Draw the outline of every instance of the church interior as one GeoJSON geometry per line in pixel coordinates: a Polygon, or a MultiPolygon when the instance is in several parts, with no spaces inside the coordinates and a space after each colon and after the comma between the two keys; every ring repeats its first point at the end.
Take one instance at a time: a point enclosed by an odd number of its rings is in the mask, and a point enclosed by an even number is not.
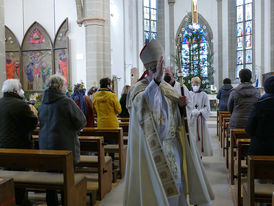
{"type": "MultiPolygon", "coordinates": [[[[274,34],[274,0],[0,0],[0,74],[0,86],[6,79],[19,79],[27,102],[34,102],[35,107],[42,102],[42,95],[47,87],[46,81],[55,73],[65,77],[67,92],[72,94],[74,85],[83,84],[87,93],[91,87],[100,89],[100,79],[107,77],[111,79],[113,93],[120,99],[125,85],[135,85],[146,69],[140,57],[141,49],[153,39],[157,40],[164,48],[164,67],[170,67],[176,81],[182,78],[185,86],[192,91],[192,78],[198,76],[200,80],[200,88],[207,94],[210,110],[207,120],[207,126],[213,149],[213,156],[203,157],[201,161],[216,198],[206,205],[218,206],[251,205],[258,201],[260,205],[274,205],[274,184],[265,184],[258,193],[250,181],[255,178],[273,180],[274,158],[265,158],[255,167],[247,152],[250,139],[243,128],[229,129],[230,112],[218,110],[219,100],[217,96],[225,78],[229,78],[234,89],[241,83],[240,74],[241,69],[248,69],[252,75],[251,80],[252,86],[258,90],[261,96],[265,95],[264,84],[265,80],[274,75],[274,34]],[[263,172],[258,169],[263,165],[270,170],[263,172]]],[[[24,170],[24,165],[18,162],[18,158],[32,170],[40,170],[39,166],[33,166],[26,158],[33,159],[34,162],[48,161],[50,166],[44,166],[43,171],[62,170],[65,184],[56,186],[57,190],[64,190],[66,200],[64,205],[79,206],[87,205],[118,206],[123,205],[127,148],[127,142],[130,137],[129,118],[118,118],[120,130],[109,132],[81,129],[82,141],[88,144],[92,142],[95,152],[89,152],[87,145],[82,147],[89,153],[98,153],[97,162],[92,165],[87,159],[83,167],[96,167],[84,173],[94,172],[87,175],[87,184],[83,191],[86,195],[78,197],[74,181],[78,181],[76,175],[64,166],[54,169],[58,163],[50,163],[55,159],[44,156],[40,159],[33,154],[27,153],[25,158],[8,154],[0,149],[0,168],[12,167],[8,161],[16,165],[17,169],[24,170]],[[120,138],[119,143],[114,146],[105,147],[104,138],[115,140],[120,138]],[[104,153],[112,154],[113,163],[105,157],[104,153]],[[96,140],[89,140],[87,136],[98,136],[96,140]]],[[[28,185],[11,178],[5,170],[0,176],[0,206],[15,205],[14,187],[29,188],[28,197],[36,206],[46,206],[46,194],[41,185],[48,185],[43,181],[36,185],[34,181],[28,185]]],[[[37,144],[39,131],[34,130],[32,134],[34,145],[37,144]]],[[[64,161],[59,153],[55,158],[60,163],[64,161]]],[[[46,181],[51,181],[49,176],[45,176],[46,181]]],[[[38,177],[34,180],[39,182],[38,177]]]]}

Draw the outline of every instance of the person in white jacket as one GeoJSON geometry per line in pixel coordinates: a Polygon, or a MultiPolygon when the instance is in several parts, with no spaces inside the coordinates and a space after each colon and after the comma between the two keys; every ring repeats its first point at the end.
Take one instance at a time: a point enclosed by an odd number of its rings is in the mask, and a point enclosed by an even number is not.
{"type": "Polygon", "coordinates": [[[213,151],[212,147],[211,138],[209,134],[207,123],[210,113],[210,109],[209,100],[207,94],[200,89],[201,81],[199,77],[194,77],[191,81],[193,91],[190,92],[190,93],[192,97],[192,109],[190,117],[190,121],[189,125],[193,135],[191,136],[193,137],[195,142],[196,142],[197,149],[200,153],[201,156],[211,156],[213,155],[213,151]]]}

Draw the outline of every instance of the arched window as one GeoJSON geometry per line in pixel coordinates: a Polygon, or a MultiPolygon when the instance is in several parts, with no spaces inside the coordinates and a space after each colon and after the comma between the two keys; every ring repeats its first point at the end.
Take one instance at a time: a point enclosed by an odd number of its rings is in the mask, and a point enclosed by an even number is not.
{"type": "Polygon", "coordinates": [[[236,56],[236,65],[235,78],[238,79],[239,77],[239,71],[244,68],[250,69],[252,72],[253,64],[253,42],[252,38],[253,30],[253,19],[252,12],[253,4],[253,0],[236,0],[236,33],[237,37],[236,56]]]}
{"type": "Polygon", "coordinates": [[[204,89],[209,89],[209,85],[212,84],[212,79],[213,69],[211,68],[212,64],[212,53],[210,50],[208,39],[208,34],[206,30],[207,27],[205,25],[197,24],[194,29],[193,24],[186,24],[188,25],[182,28],[180,36],[182,37],[181,44],[181,64],[183,72],[184,80],[185,85],[190,89],[191,87],[191,83],[190,81],[192,77],[197,76],[201,77],[202,83],[201,87],[204,89]]]}
{"type": "Polygon", "coordinates": [[[144,11],[143,15],[144,19],[144,38],[145,42],[147,42],[151,39],[156,39],[157,37],[157,23],[158,17],[157,4],[157,0],[144,0],[144,11]]]}

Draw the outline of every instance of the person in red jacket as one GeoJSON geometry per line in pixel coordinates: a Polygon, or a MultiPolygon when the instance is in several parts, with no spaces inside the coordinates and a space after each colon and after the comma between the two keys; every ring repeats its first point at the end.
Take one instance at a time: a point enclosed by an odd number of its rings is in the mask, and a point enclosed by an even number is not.
{"type": "Polygon", "coordinates": [[[85,94],[86,90],[82,81],[79,85],[79,83],[74,86],[74,91],[71,97],[75,102],[84,114],[86,118],[87,122],[86,127],[94,127],[94,117],[93,113],[91,100],[85,94]]]}

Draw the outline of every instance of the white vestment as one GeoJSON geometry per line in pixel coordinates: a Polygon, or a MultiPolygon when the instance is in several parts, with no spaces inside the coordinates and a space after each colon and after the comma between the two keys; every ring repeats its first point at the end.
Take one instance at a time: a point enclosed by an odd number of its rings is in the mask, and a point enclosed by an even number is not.
{"type": "Polygon", "coordinates": [[[213,154],[213,150],[211,140],[208,129],[207,121],[209,117],[210,113],[210,107],[208,97],[206,93],[202,91],[196,93],[191,91],[190,93],[192,97],[192,106],[193,106],[190,118],[190,122],[189,124],[191,132],[192,130],[192,135],[191,135],[197,146],[197,150],[198,150],[201,156],[212,156],[213,154]]]}
{"type": "Polygon", "coordinates": [[[210,203],[214,196],[206,176],[198,154],[191,139],[189,144],[184,141],[185,149],[183,153],[182,144],[183,141],[179,134],[179,127],[181,124],[181,119],[178,104],[179,95],[175,91],[169,84],[163,81],[159,86],[153,81],[149,83],[147,79],[143,79],[134,86],[129,92],[127,102],[127,106],[130,113],[129,137],[128,144],[126,170],[125,179],[124,202],[124,206],[183,206],[187,205],[185,192],[186,188],[185,183],[187,180],[190,197],[190,203],[199,205],[210,203]],[[187,172],[183,169],[183,159],[185,153],[187,172]]]}

